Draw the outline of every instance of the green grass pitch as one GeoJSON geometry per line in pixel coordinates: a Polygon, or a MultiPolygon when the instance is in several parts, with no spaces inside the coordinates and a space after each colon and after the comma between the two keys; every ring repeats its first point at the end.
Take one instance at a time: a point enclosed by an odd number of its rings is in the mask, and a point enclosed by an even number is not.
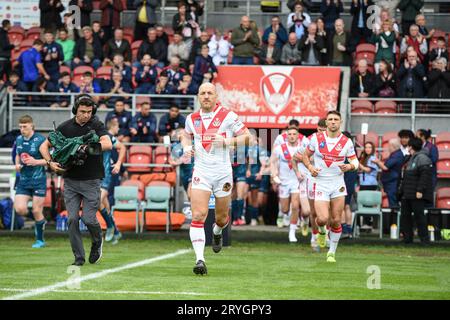
{"type": "MultiPolygon", "coordinates": [[[[218,254],[214,254],[210,247],[206,248],[207,277],[193,275],[194,255],[192,250],[184,254],[140,266],[105,274],[80,283],[80,288],[61,287],[55,290],[31,296],[24,299],[186,299],[216,299],[220,300],[239,299],[450,299],[450,250],[445,247],[413,247],[348,244],[342,241],[336,254],[337,264],[326,263],[326,252],[313,253],[306,243],[292,245],[287,243],[242,242],[234,241],[232,247],[226,247],[218,254]],[[369,266],[378,266],[380,273],[380,289],[369,289],[367,284],[373,283],[369,266]]],[[[48,247],[41,249],[31,249],[32,238],[1,236],[0,241],[0,298],[6,298],[65,281],[70,277],[67,268],[73,260],[68,238],[47,238],[48,247]]],[[[105,244],[101,263],[96,266],[88,263],[79,270],[81,277],[185,249],[192,248],[187,240],[124,239],[117,245],[105,244]]],[[[85,250],[89,255],[89,238],[84,238],[85,250]]]]}

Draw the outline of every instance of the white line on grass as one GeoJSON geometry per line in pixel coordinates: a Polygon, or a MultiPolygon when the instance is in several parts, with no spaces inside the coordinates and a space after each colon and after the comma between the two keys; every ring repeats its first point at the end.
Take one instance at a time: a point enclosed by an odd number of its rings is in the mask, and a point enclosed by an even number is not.
{"type": "Polygon", "coordinates": [[[31,297],[39,295],[56,290],[57,289],[66,287],[76,285],[82,282],[95,279],[100,278],[109,274],[116,273],[125,270],[139,267],[157,262],[163,260],[169,259],[180,255],[185,254],[191,251],[189,248],[184,250],[179,250],[175,252],[144,260],[133,263],[127,264],[120,267],[109,269],[94,273],[74,279],[68,280],[63,282],[59,282],[49,286],[33,289],[23,293],[3,298],[3,300],[17,300],[31,297]]]}
{"type": "MultiPolygon", "coordinates": [[[[151,291],[125,291],[121,290],[117,291],[107,291],[85,290],[65,290],[56,289],[48,292],[61,293],[78,293],[101,294],[115,294],[132,295],[136,294],[137,295],[188,295],[197,296],[206,295],[206,293],[186,292],[173,292],[151,291]]],[[[31,290],[31,289],[7,288],[0,288],[0,291],[11,292],[27,292],[31,290]]]]}

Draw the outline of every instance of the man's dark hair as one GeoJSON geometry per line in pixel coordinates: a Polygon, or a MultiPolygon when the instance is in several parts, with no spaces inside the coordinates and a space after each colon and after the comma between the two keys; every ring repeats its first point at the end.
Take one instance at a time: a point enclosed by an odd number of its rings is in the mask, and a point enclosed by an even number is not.
{"type": "Polygon", "coordinates": [[[441,36],[439,36],[438,38],[437,36],[437,41],[441,41],[445,43],[445,38],[441,36]]]}
{"type": "Polygon", "coordinates": [[[424,140],[428,140],[431,136],[431,132],[432,133],[431,129],[425,130],[427,129],[419,129],[418,131],[419,135],[424,137],[426,139],[424,140]]]}
{"type": "Polygon", "coordinates": [[[9,79],[10,78],[13,76],[18,76],[16,77],[20,78],[20,76],[16,71],[12,71],[9,75],[9,79]]]}
{"type": "Polygon", "coordinates": [[[63,32],[68,33],[68,30],[64,27],[62,27],[58,29],[58,32],[63,32]]]}
{"type": "Polygon", "coordinates": [[[410,131],[412,130],[403,129],[398,132],[398,137],[401,138],[407,138],[411,139],[415,137],[414,132],[410,131]]]}
{"type": "Polygon", "coordinates": [[[295,126],[289,126],[287,129],[287,131],[291,130],[295,130],[295,131],[299,132],[299,128],[295,126]]]}
{"type": "Polygon", "coordinates": [[[122,97],[118,97],[115,102],[115,105],[117,102],[121,102],[124,103],[125,101],[126,100],[122,97]]]}
{"type": "Polygon", "coordinates": [[[408,146],[410,146],[413,150],[417,152],[421,150],[422,148],[422,140],[418,138],[414,137],[408,141],[408,146]]]}
{"type": "Polygon", "coordinates": [[[66,71],[62,71],[64,72],[61,72],[60,77],[61,78],[65,77],[66,76],[70,76],[70,73],[66,71]]]}
{"type": "Polygon", "coordinates": [[[160,77],[169,77],[168,72],[165,70],[161,72],[159,76],[160,77]]]}
{"type": "Polygon", "coordinates": [[[321,118],[318,123],[318,127],[326,127],[326,118],[321,118]]]}
{"type": "Polygon", "coordinates": [[[38,39],[36,39],[35,41],[34,39],[33,46],[40,45],[38,46],[43,46],[44,44],[42,40],[38,39]]]}
{"type": "Polygon", "coordinates": [[[82,75],[85,77],[92,77],[93,79],[93,73],[89,71],[87,71],[82,75]]]}
{"type": "Polygon", "coordinates": [[[340,117],[341,119],[342,117],[339,111],[335,110],[332,110],[327,113],[327,117],[330,115],[336,115],[340,117]]]}
{"type": "Polygon", "coordinates": [[[5,18],[2,22],[2,28],[6,28],[7,26],[11,24],[10,20],[6,19],[5,18]]]}
{"type": "Polygon", "coordinates": [[[178,105],[179,104],[173,103],[172,102],[169,109],[175,108],[179,110],[180,109],[178,105]]]}
{"type": "Polygon", "coordinates": [[[291,119],[289,122],[288,126],[294,126],[299,127],[299,125],[300,125],[298,120],[294,119],[291,119]]]}

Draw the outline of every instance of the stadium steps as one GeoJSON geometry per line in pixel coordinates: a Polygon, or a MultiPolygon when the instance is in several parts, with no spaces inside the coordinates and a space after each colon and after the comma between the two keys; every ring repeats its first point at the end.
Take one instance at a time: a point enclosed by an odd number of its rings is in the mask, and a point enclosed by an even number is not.
{"type": "Polygon", "coordinates": [[[10,197],[10,185],[9,181],[12,173],[15,171],[15,167],[11,163],[11,148],[0,148],[0,199],[7,198],[5,197],[10,197]]]}

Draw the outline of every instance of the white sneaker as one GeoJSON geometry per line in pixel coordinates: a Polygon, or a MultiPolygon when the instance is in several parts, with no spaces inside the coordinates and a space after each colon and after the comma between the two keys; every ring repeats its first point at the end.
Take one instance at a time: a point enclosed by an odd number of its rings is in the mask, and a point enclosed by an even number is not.
{"type": "Polygon", "coordinates": [[[295,231],[290,231],[289,234],[289,242],[294,243],[296,243],[298,241],[295,234],[295,231]]]}
{"type": "Polygon", "coordinates": [[[282,217],[278,217],[277,220],[277,227],[279,228],[283,228],[283,219],[282,217]]]}
{"type": "Polygon", "coordinates": [[[251,224],[249,225],[253,226],[257,226],[258,224],[257,220],[255,219],[251,219],[251,224]]]}
{"type": "Polygon", "coordinates": [[[290,219],[289,215],[285,214],[283,216],[283,225],[284,227],[288,227],[290,224],[290,219]]]}

